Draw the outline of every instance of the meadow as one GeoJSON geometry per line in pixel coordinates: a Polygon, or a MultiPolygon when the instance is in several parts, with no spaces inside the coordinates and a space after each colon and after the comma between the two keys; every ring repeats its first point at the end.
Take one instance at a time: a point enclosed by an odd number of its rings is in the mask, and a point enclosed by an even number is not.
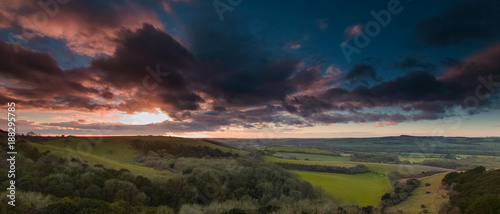
{"type": "Polygon", "coordinates": [[[352,204],[362,206],[376,206],[380,202],[381,196],[391,190],[391,185],[387,177],[379,174],[372,173],[368,173],[353,175],[351,175],[332,173],[312,172],[306,171],[290,171],[298,175],[305,180],[316,186],[321,186],[325,192],[341,202],[345,204],[352,204]]]}

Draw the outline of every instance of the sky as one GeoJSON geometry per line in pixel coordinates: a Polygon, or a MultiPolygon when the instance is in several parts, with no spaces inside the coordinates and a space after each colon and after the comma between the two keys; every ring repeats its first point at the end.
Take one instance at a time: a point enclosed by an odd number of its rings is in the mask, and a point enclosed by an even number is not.
{"type": "Polygon", "coordinates": [[[500,136],[500,98],[500,2],[491,0],[434,1],[392,0],[319,1],[210,0],[80,1],[75,0],[13,1],[0,0],[0,129],[7,129],[7,103],[16,102],[16,129],[18,133],[32,132],[43,135],[164,135],[205,138],[326,138],[412,135],[421,136],[460,136],[473,137],[500,136]]]}

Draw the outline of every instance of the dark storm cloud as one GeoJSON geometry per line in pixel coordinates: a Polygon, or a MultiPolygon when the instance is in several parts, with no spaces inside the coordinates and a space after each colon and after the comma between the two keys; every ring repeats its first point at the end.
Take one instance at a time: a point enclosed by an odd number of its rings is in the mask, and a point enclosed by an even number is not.
{"type": "Polygon", "coordinates": [[[331,114],[318,114],[311,117],[312,120],[327,124],[334,123],[347,123],[351,122],[360,123],[376,122],[381,121],[389,121],[397,123],[410,120],[409,116],[405,116],[400,114],[391,114],[379,113],[377,114],[373,113],[369,113],[351,112],[348,114],[341,114],[337,113],[331,114]]]}
{"type": "Polygon", "coordinates": [[[11,96],[11,100],[17,100],[22,103],[27,107],[38,107],[43,108],[52,105],[57,108],[61,105],[67,105],[77,108],[94,108],[98,107],[107,108],[107,105],[96,105],[86,96],[94,96],[94,99],[99,98],[109,97],[106,92],[98,88],[88,87],[83,85],[78,81],[87,76],[86,74],[75,71],[64,71],[58,67],[57,63],[52,57],[47,54],[39,53],[17,46],[18,53],[14,53],[10,43],[0,41],[0,57],[3,61],[0,65],[0,77],[4,79],[5,88],[7,96],[11,96]]]}
{"type": "Polygon", "coordinates": [[[354,66],[354,68],[350,70],[346,76],[346,80],[351,81],[349,82],[354,83],[358,82],[366,84],[369,82],[374,81],[378,81],[379,79],[376,72],[374,67],[372,65],[364,64],[359,64],[354,66]]]}
{"type": "MultiPolygon", "coordinates": [[[[433,75],[427,72],[410,72],[405,75],[390,81],[383,82],[371,87],[358,87],[352,90],[347,90],[339,88],[333,88],[320,95],[314,96],[298,96],[287,99],[284,105],[289,112],[300,115],[308,119],[314,120],[326,123],[363,122],[388,121],[399,122],[405,121],[428,120],[433,120],[449,116],[448,110],[455,106],[463,106],[464,99],[469,96],[474,94],[475,88],[481,83],[476,80],[463,82],[462,78],[466,78],[469,75],[475,75],[482,74],[475,71],[469,71],[475,73],[470,73],[466,72],[460,73],[452,79],[446,80],[439,80],[433,75]],[[389,115],[382,113],[369,113],[363,112],[363,110],[373,108],[384,108],[386,107],[397,107],[409,113],[404,115],[398,114],[389,115]],[[346,113],[330,113],[336,111],[343,111],[346,113]]],[[[492,106],[486,104],[480,107],[486,110],[492,106]]]]}
{"type": "Polygon", "coordinates": [[[391,65],[390,68],[405,70],[420,70],[431,71],[435,70],[435,65],[434,65],[423,60],[417,57],[401,57],[399,60],[391,65]]]}
{"type": "Polygon", "coordinates": [[[223,23],[216,19],[207,18],[200,21],[194,22],[190,32],[191,45],[190,49],[199,61],[191,79],[199,82],[200,89],[212,95],[219,105],[232,106],[264,105],[270,102],[280,102],[290,93],[296,91],[296,85],[289,81],[293,74],[298,71],[301,60],[296,57],[286,55],[279,51],[285,44],[269,43],[270,38],[266,38],[263,34],[256,34],[250,31],[250,27],[246,24],[248,20],[228,20],[223,23]]]}
{"type": "Polygon", "coordinates": [[[195,83],[190,78],[190,73],[195,63],[195,59],[192,54],[168,34],[148,24],[144,24],[143,27],[135,32],[129,31],[125,31],[121,32],[116,50],[112,56],[99,58],[92,61],[89,70],[97,74],[100,78],[101,84],[109,84],[115,88],[120,89],[140,88],[143,93],[137,96],[145,96],[171,106],[178,110],[194,110],[199,108],[198,104],[204,100],[190,89],[190,85],[195,83]],[[147,84],[157,84],[154,90],[146,91],[143,85],[144,78],[148,78],[147,84]],[[165,75],[159,77],[161,81],[156,80],[151,72],[165,73],[165,75]]]}
{"type": "Polygon", "coordinates": [[[473,40],[482,40],[497,39],[500,35],[500,30],[498,27],[500,23],[500,2],[496,0],[463,0],[458,4],[441,14],[437,16],[424,20],[417,25],[415,30],[417,38],[425,44],[431,46],[438,46],[436,47],[460,44],[473,40]]]}

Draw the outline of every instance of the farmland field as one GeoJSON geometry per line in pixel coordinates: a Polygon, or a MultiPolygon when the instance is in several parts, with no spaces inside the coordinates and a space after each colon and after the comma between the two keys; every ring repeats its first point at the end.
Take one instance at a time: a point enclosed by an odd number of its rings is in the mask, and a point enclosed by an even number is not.
{"type": "Polygon", "coordinates": [[[380,202],[381,196],[391,190],[391,184],[385,176],[373,173],[367,173],[354,175],[350,175],[333,173],[311,172],[307,171],[290,171],[298,175],[303,179],[316,186],[321,186],[325,192],[340,201],[347,204],[354,204],[362,206],[376,206],[380,202]]]}

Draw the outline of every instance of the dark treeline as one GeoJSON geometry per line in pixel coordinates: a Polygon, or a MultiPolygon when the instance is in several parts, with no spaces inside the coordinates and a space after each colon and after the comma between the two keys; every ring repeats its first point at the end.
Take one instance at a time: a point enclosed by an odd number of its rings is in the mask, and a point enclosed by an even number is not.
{"type": "Polygon", "coordinates": [[[421,163],[424,165],[439,167],[443,168],[452,169],[457,169],[464,166],[462,164],[455,162],[457,161],[447,160],[425,160],[421,163]]]}
{"type": "Polygon", "coordinates": [[[387,193],[382,196],[381,200],[381,206],[384,208],[396,205],[407,199],[417,187],[421,185],[421,181],[420,181],[416,179],[408,179],[406,182],[402,183],[397,183],[394,188],[394,189],[391,193],[387,193]]]}
{"type": "Polygon", "coordinates": [[[149,151],[164,151],[176,157],[194,157],[201,158],[206,156],[214,158],[221,157],[237,157],[239,154],[233,154],[229,152],[224,152],[219,149],[214,149],[208,146],[186,146],[182,144],[178,144],[159,141],[146,141],[138,139],[130,142],[130,144],[137,150],[143,153],[147,153],[149,151]]]}
{"type": "Polygon", "coordinates": [[[484,167],[480,166],[465,172],[453,172],[448,174],[444,177],[443,182],[450,190],[449,192],[450,196],[449,204],[443,207],[441,211],[444,213],[485,213],[483,214],[492,213],[500,213],[500,169],[487,171],[484,167]]]}
{"type": "Polygon", "coordinates": [[[350,160],[352,161],[363,162],[385,163],[393,163],[397,164],[401,162],[400,161],[397,155],[391,154],[385,154],[365,153],[355,153],[350,156],[350,160]]]}
{"type": "Polygon", "coordinates": [[[371,171],[365,166],[363,165],[358,165],[354,167],[349,167],[349,168],[338,166],[315,165],[298,164],[288,163],[287,163],[275,163],[284,169],[291,170],[309,171],[318,172],[338,173],[345,174],[358,174],[367,173],[371,171]]]}

